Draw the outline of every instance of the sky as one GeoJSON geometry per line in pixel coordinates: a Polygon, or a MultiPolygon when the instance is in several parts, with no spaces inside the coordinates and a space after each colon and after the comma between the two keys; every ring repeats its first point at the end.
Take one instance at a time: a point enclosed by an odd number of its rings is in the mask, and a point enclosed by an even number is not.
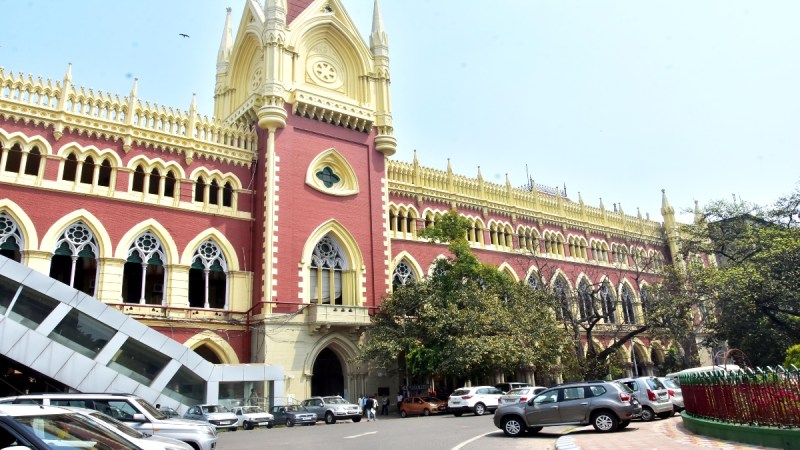
{"type": "MultiPolygon", "coordinates": [[[[399,148],[393,159],[410,162],[416,149],[421,165],[444,170],[449,158],[455,173],[475,177],[479,168],[485,180],[505,184],[506,173],[514,186],[522,186],[530,175],[540,185],[566,187],[568,197],[577,202],[579,192],[590,206],[621,204],[626,214],[635,215],[637,208],[659,222],[662,188],[678,212],[721,199],[738,198],[766,206],[797,188],[800,176],[800,1],[678,0],[669,1],[571,0],[380,0],[390,47],[392,113],[399,148]]],[[[186,110],[195,92],[200,113],[212,114],[216,62],[227,6],[233,7],[234,33],[238,26],[246,0],[150,0],[128,1],[84,0],[0,0],[4,18],[0,33],[0,67],[38,77],[61,80],[70,62],[74,84],[125,96],[138,77],[138,98],[186,110]]],[[[340,0],[367,43],[375,0],[340,0]]],[[[681,220],[691,220],[691,214],[681,213],[681,220]]]]}

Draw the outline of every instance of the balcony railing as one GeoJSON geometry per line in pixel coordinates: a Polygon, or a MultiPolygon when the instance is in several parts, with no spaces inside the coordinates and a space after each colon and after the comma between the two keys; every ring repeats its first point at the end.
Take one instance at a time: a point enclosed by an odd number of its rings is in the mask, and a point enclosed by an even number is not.
{"type": "Polygon", "coordinates": [[[365,307],[345,305],[315,304],[311,304],[306,310],[306,322],[313,331],[318,331],[322,329],[329,329],[335,327],[339,327],[352,328],[352,331],[357,331],[370,324],[369,308],[365,307]]]}

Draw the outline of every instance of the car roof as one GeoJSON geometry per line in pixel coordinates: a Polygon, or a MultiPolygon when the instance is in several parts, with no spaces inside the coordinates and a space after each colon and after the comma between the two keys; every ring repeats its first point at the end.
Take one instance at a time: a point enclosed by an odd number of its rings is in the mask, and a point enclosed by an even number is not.
{"type": "Polygon", "coordinates": [[[26,404],[22,405],[14,404],[2,404],[0,407],[0,415],[15,417],[49,415],[69,413],[74,413],[71,411],[60,407],[36,405],[26,404]]]}

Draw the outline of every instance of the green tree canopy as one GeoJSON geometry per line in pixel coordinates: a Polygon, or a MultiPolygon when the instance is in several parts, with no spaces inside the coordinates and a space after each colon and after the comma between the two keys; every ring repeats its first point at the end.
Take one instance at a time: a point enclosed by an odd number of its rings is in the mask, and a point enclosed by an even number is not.
{"type": "Polygon", "coordinates": [[[438,243],[447,243],[452,257],[437,261],[432,275],[421,281],[398,287],[384,300],[373,319],[359,359],[384,367],[394,367],[399,357],[405,357],[407,366],[413,375],[420,376],[443,374],[473,379],[497,373],[510,373],[523,368],[548,368],[555,363],[566,342],[553,317],[552,297],[516,282],[493,266],[481,263],[472,252],[465,238],[466,222],[456,211],[451,211],[432,227],[426,228],[422,235],[438,243]]]}

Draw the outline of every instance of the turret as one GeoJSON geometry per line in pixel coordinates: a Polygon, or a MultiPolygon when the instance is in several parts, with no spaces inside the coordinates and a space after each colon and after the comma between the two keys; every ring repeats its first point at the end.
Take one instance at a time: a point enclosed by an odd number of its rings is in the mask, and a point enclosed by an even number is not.
{"type": "Polygon", "coordinates": [[[673,263],[682,266],[682,258],[680,257],[678,244],[679,234],[677,223],[675,219],[675,213],[674,209],[670,204],[664,189],[662,189],[662,205],[661,212],[664,219],[664,232],[671,255],[673,263]]]}
{"type": "Polygon", "coordinates": [[[375,0],[374,5],[372,29],[370,36],[370,49],[374,59],[375,67],[374,81],[376,94],[376,120],[377,134],[375,140],[375,148],[388,157],[396,153],[397,142],[393,134],[393,129],[389,91],[390,78],[388,37],[384,29],[379,0],[375,0]]]}
{"type": "Polygon", "coordinates": [[[233,45],[231,16],[232,14],[232,10],[229,6],[226,10],[226,17],[219,49],[217,61],[217,72],[218,76],[227,72],[227,69],[230,58],[233,45]]]}

